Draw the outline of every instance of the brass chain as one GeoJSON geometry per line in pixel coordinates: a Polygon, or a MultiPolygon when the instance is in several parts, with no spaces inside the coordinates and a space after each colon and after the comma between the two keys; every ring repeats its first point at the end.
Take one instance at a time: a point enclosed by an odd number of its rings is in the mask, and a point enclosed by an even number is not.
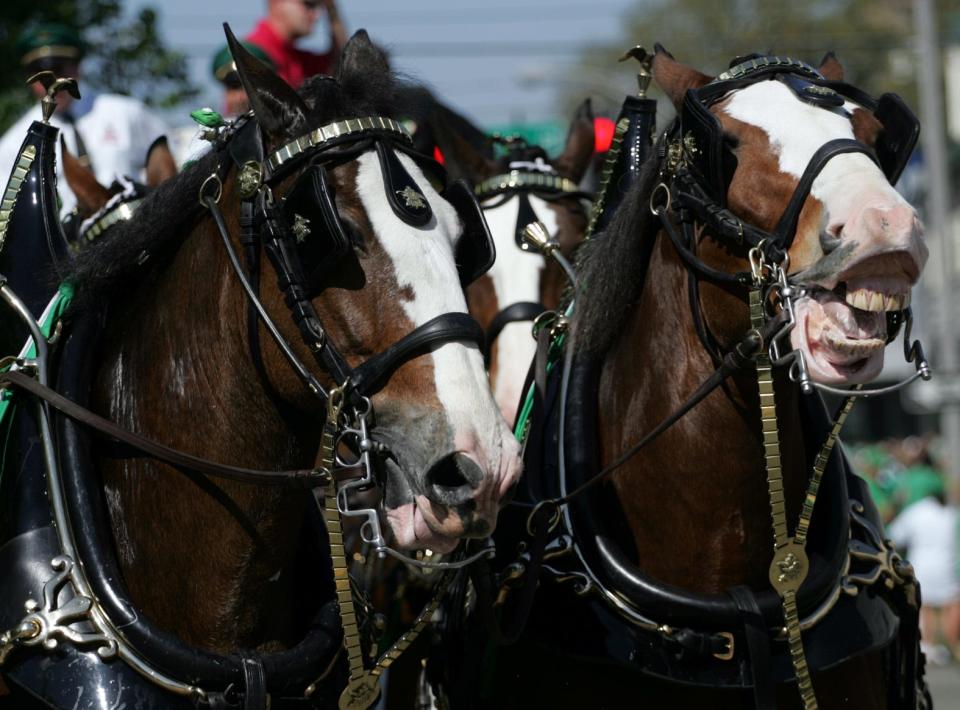
{"type": "MultiPolygon", "coordinates": [[[[323,487],[323,516],[328,534],[331,560],[349,670],[349,679],[346,687],[342,692],[338,703],[340,710],[366,710],[378,701],[380,693],[379,676],[397,660],[428,624],[436,611],[454,573],[448,572],[441,579],[432,598],[416,618],[411,628],[400,636],[379,658],[369,671],[364,668],[362,647],[343,536],[342,516],[337,501],[337,486],[332,474],[336,461],[336,440],[348,382],[330,391],[327,404],[327,415],[321,437],[319,464],[322,469],[330,473],[328,481],[323,487]]],[[[304,696],[311,697],[318,689],[319,679],[306,689],[304,696]]]]}
{"type": "MultiPolygon", "coordinates": [[[[762,349],[756,358],[757,377],[761,412],[761,423],[774,542],[773,558],[769,572],[770,583],[781,598],[789,649],[799,691],[805,710],[816,710],[818,706],[804,650],[798,609],[797,594],[809,571],[809,564],[805,549],[805,543],[821,481],[828,461],[843,425],[855,401],[853,396],[845,400],[815,461],[794,536],[788,534],[781,456],[772,366],[767,349],[762,349]]],[[[759,332],[765,323],[763,285],[771,271],[763,261],[761,249],[751,249],[750,258],[754,286],[749,295],[751,326],[759,332]]]]}
{"type": "MultiPolygon", "coordinates": [[[[818,706],[803,647],[796,595],[807,574],[808,563],[802,542],[790,537],[788,533],[781,462],[779,437],[772,367],[767,351],[762,348],[756,359],[756,364],[761,414],[761,420],[768,489],[774,537],[773,559],[769,571],[770,582],[781,598],[791,658],[804,710],[816,710],[818,706]]],[[[755,286],[749,293],[749,308],[752,327],[760,332],[764,324],[764,308],[762,288],[762,279],[758,277],[758,269],[754,269],[755,286]]]]}

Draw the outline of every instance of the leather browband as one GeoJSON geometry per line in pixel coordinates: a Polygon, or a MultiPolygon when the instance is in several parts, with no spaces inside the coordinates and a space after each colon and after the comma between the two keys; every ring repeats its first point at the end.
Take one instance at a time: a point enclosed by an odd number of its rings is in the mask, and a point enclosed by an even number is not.
{"type": "Polygon", "coordinates": [[[376,116],[350,119],[334,122],[316,129],[288,143],[267,157],[266,162],[271,172],[275,172],[285,163],[309,150],[322,149],[348,141],[354,141],[362,134],[372,132],[388,135],[392,138],[412,143],[410,135],[402,125],[394,119],[376,116]]]}
{"type": "Polygon", "coordinates": [[[579,194],[583,192],[576,183],[567,178],[546,173],[512,170],[508,173],[494,176],[483,181],[474,188],[475,195],[479,198],[483,198],[497,195],[507,191],[522,189],[555,193],[574,193],[579,194]]]}

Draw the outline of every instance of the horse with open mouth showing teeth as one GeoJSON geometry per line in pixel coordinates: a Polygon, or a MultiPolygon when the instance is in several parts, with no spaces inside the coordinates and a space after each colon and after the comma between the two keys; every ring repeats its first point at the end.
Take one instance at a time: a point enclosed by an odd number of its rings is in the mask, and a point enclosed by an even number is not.
{"type": "Polygon", "coordinates": [[[728,70],[713,78],[680,63],[659,45],[652,61],[653,78],[678,112],[604,230],[580,249],[571,329],[558,333],[529,393],[524,478],[500,517],[493,574],[473,574],[477,610],[470,616],[451,603],[442,645],[426,670],[437,692],[453,708],[598,707],[693,708],[926,708],[918,632],[919,590],[911,568],[890,546],[863,480],[849,469],[836,438],[859,387],[878,374],[886,344],[902,329],[906,355],[921,377],[930,375],[920,345],[909,341],[909,295],[928,256],[917,214],[893,188],[917,141],[919,122],[896,95],[871,96],[844,82],[840,63],[830,54],[818,68],[788,57],[753,55],[734,59],[728,70]],[[846,396],[831,420],[816,389],[846,396]]]}

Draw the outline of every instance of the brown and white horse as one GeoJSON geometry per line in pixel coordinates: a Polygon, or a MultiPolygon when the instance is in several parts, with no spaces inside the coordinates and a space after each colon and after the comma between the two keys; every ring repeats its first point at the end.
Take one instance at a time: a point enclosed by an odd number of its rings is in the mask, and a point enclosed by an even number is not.
{"type": "Polygon", "coordinates": [[[516,303],[540,304],[547,309],[557,308],[566,283],[566,277],[556,263],[536,253],[523,251],[517,241],[517,232],[534,220],[542,221],[552,238],[558,241],[564,255],[571,258],[574,248],[581,243],[586,229],[589,208],[578,186],[588,167],[594,150],[594,131],[593,116],[589,101],[585,101],[572,118],[564,150],[552,159],[540,148],[519,142],[506,144],[506,155],[498,160],[489,159],[452,129],[435,113],[431,128],[451,174],[463,177],[480,190],[478,196],[496,246],[497,258],[491,270],[467,289],[467,300],[470,311],[486,331],[497,337],[488,343],[490,378],[497,402],[506,420],[514,422],[523,384],[537,345],[531,335],[531,312],[520,313],[522,319],[497,323],[503,328],[492,334],[490,328],[500,314],[516,303]],[[543,176],[554,185],[547,187],[523,183],[523,176],[543,176]]]}
{"type": "MultiPolygon", "coordinates": [[[[780,70],[794,60],[759,57],[720,82],[678,62],[659,47],[653,63],[653,77],[683,116],[682,131],[650,159],[608,227],[582,250],[581,289],[574,324],[575,357],[566,409],[565,448],[539,468],[530,459],[515,508],[505,510],[496,542],[508,562],[531,547],[527,505],[567,494],[632,449],[605,491],[598,486],[561,507],[557,537],[547,546],[531,615],[520,642],[485,656],[496,661],[479,686],[458,695],[461,707],[739,707],[800,707],[796,683],[762,684],[776,698],[753,697],[751,676],[793,678],[786,641],[777,638],[785,616],[772,587],[772,491],[783,490],[786,523],[778,535],[793,535],[822,438],[805,439],[823,418],[782,368],[773,368],[783,481],[767,485],[768,434],[762,434],[756,368],[739,369],[647,446],[630,448],[677,411],[752,328],[748,308],[750,227],[773,234],[810,165],[819,165],[787,241],[789,281],[799,290],[792,340],[817,384],[848,386],[871,381],[883,365],[889,315],[902,311],[928,257],[917,213],[889,183],[889,146],[912,147],[911,135],[895,135],[908,124],[881,123],[881,111],[849,96],[873,101],[842,83],[842,67],[830,54],[819,69],[780,70]],[[697,184],[719,189],[710,195],[673,178],[686,163],[697,184]],[[684,101],[714,91],[693,118],[688,124],[684,101]],[[716,125],[719,132],[696,133],[698,126],[716,125]]],[[[909,574],[891,558],[862,491],[855,493],[834,451],[809,528],[820,556],[815,594],[801,613],[820,708],[899,708],[901,697],[914,698],[916,597],[905,591],[907,611],[882,596],[889,589],[913,589],[909,574]],[[887,561],[861,575],[844,565],[865,559],[887,561]],[[870,527],[869,544],[855,540],[847,544],[870,527]]],[[[528,559],[504,569],[504,578],[522,578],[528,559]]],[[[456,671],[447,689],[459,694],[456,671]]]]}
{"type": "MultiPolygon", "coordinates": [[[[224,128],[209,154],[151,192],[130,219],[79,251],[70,279],[77,287],[73,328],[65,337],[60,383],[68,394],[116,424],[188,455],[259,472],[255,481],[211,477],[107,444],[63,445],[65,480],[76,494],[65,496],[86,572],[108,618],[135,649],[123,658],[154,664],[147,676],[180,688],[164,707],[182,707],[201,695],[193,686],[234,699],[245,686],[247,707],[284,705],[292,696],[297,707],[328,707],[345,676],[346,657],[361,641],[342,637],[337,608],[351,593],[344,566],[334,582],[330,559],[345,556],[339,531],[317,517],[315,493],[281,472],[333,469],[323,437],[347,425],[332,410],[336,387],[355,422],[369,423],[369,439],[348,440],[371,458],[371,478],[384,492],[377,509],[392,548],[451,551],[463,537],[486,537],[495,527],[499,504],[520,476],[519,446],[495,404],[461,286],[475,276],[458,257],[465,249],[490,254],[480,211],[466,188],[443,184],[431,161],[414,153],[395,119],[394,81],[383,56],[361,30],[344,49],[337,77],[313,77],[298,94],[228,36],[256,118],[224,128]],[[235,253],[250,256],[246,276],[235,253]],[[248,657],[259,668],[249,676],[248,657]],[[241,199],[250,211],[242,221],[241,199]]],[[[108,693],[108,702],[123,703],[124,683],[114,683],[108,693]]],[[[326,515],[351,502],[326,498],[326,515]]],[[[363,622],[343,611],[343,628],[363,622]]],[[[65,425],[64,439],[86,435],[65,425]]],[[[26,650],[15,661],[36,662],[26,650]]],[[[66,694],[77,689],[50,682],[66,694]]]]}

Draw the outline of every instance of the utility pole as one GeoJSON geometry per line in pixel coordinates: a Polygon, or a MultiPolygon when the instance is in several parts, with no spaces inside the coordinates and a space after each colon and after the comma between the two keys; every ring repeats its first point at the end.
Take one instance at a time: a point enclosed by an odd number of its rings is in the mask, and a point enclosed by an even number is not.
{"type": "MultiPolygon", "coordinates": [[[[934,0],[914,0],[914,19],[917,47],[919,55],[918,74],[921,108],[921,136],[927,185],[926,198],[928,234],[935,235],[939,244],[941,277],[940,290],[936,297],[939,313],[938,321],[940,338],[934,372],[945,378],[960,376],[960,364],[954,306],[952,302],[955,264],[952,226],[950,216],[950,195],[944,122],[942,67],[942,56],[937,34],[934,0]]],[[[954,483],[960,481],[960,401],[948,400],[943,403],[940,414],[940,432],[945,445],[947,472],[954,483]]]]}

